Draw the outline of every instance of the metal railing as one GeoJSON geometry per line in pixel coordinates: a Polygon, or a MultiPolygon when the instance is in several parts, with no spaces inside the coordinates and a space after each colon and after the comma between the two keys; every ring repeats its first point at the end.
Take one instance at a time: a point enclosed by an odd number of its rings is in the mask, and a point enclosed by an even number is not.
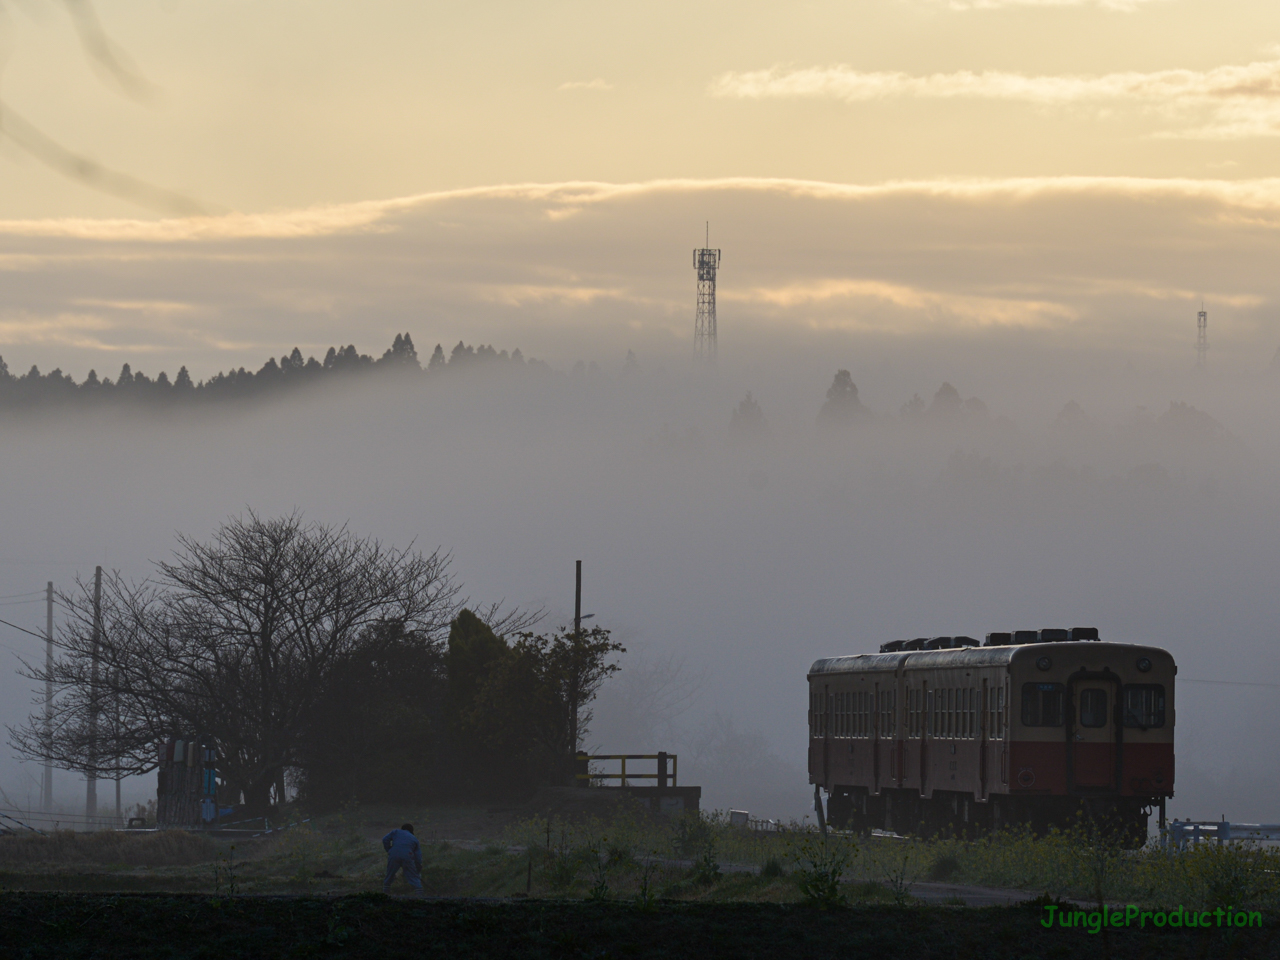
{"type": "Polygon", "coordinates": [[[677,786],[677,755],[664,752],[645,755],[589,755],[582,753],[576,754],[580,770],[575,776],[576,781],[586,781],[585,786],[594,781],[617,780],[619,786],[627,787],[632,780],[653,780],[660,789],[677,786]],[[628,773],[627,766],[628,761],[656,761],[656,771],[652,773],[628,773]],[[620,765],[618,772],[591,771],[590,766],[592,762],[617,761],[620,765]],[[668,774],[668,760],[670,764],[670,771],[668,774]]]}
{"type": "Polygon", "coordinates": [[[1280,824],[1262,824],[1234,823],[1226,821],[1175,821],[1166,824],[1163,838],[1165,843],[1178,849],[1184,849],[1212,839],[1219,844],[1235,841],[1280,841],[1280,824]]]}

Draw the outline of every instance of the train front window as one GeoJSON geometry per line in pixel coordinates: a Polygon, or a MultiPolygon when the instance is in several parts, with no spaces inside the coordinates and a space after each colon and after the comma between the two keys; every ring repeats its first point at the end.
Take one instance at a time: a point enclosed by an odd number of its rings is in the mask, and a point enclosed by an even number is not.
{"type": "Polygon", "coordinates": [[[1126,727],[1145,729],[1163,727],[1165,722],[1165,693],[1162,685],[1144,684],[1134,684],[1123,687],[1123,722],[1126,727]]]}
{"type": "Polygon", "coordinates": [[[1027,683],[1023,685],[1022,698],[1022,722],[1024,726],[1035,726],[1054,727],[1063,725],[1065,693],[1064,685],[1057,683],[1027,683]]]}
{"type": "Polygon", "coordinates": [[[1081,726],[1096,728],[1105,726],[1107,722],[1107,694],[1105,690],[1097,688],[1088,688],[1080,691],[1079,698],[1079,713],[1081,726]]]}

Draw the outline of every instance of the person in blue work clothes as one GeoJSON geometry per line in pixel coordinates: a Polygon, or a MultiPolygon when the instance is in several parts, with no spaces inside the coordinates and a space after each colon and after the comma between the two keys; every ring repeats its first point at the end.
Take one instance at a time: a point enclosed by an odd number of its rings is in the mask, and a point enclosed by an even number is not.
{"type": "Polygon", "coordinates": [[[388,855],[386,875],[384,882],[384,893],[389,894],[392,882],[397,872],[402,871],[405,880],[421,894],[422,890],[421,875],[422,862],[420,845],[414,834],[413,824],[405,823],[398,829],[391,830],[381,841],[388,855]]]}

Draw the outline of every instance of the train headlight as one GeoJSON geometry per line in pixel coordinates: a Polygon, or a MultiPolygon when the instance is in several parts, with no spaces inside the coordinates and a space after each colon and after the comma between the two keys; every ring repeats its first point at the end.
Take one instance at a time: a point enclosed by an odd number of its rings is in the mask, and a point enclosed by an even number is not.
{"type": "Polygon", "coordinates": [[[1037,659],[1036,664],[1037,668],[1043,671],[1047,671],[1051,669],[1052,665],[1052,661],[1050,657],[1047,656],[1043,656],[1037,659]]]}
{"type": "Polygon", "coordinates": [[[1152,661],[1146,657],[1140,657],[1136,662],[1136,668],[1141,672],[1149,672],[1152,668],[1152,661]]]}

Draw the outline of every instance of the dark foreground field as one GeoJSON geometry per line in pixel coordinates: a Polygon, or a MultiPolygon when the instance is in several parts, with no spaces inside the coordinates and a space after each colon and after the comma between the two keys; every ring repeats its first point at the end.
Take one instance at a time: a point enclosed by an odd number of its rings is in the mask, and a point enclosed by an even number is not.
{"type": "Polygon", "coordinates": [[[336,898],[91,895],[0,893],[0,958],[12,958],[317,957],[569,958],[573,957],[806,958],[891,957],[930,958],[1253,958],[1280,957],[1276,926],[1269,923],[1257,930],[1114,930],[1108,938],[1074,930],[1044,929],[1039,922],[1044,910],[1027,906],[979,909],[914,906],[853,907],[825,911],[800,905],[756,903],[657,903],[646,909],[636,904],[571,901],[412,901],[367,894],[336,898]]]}

